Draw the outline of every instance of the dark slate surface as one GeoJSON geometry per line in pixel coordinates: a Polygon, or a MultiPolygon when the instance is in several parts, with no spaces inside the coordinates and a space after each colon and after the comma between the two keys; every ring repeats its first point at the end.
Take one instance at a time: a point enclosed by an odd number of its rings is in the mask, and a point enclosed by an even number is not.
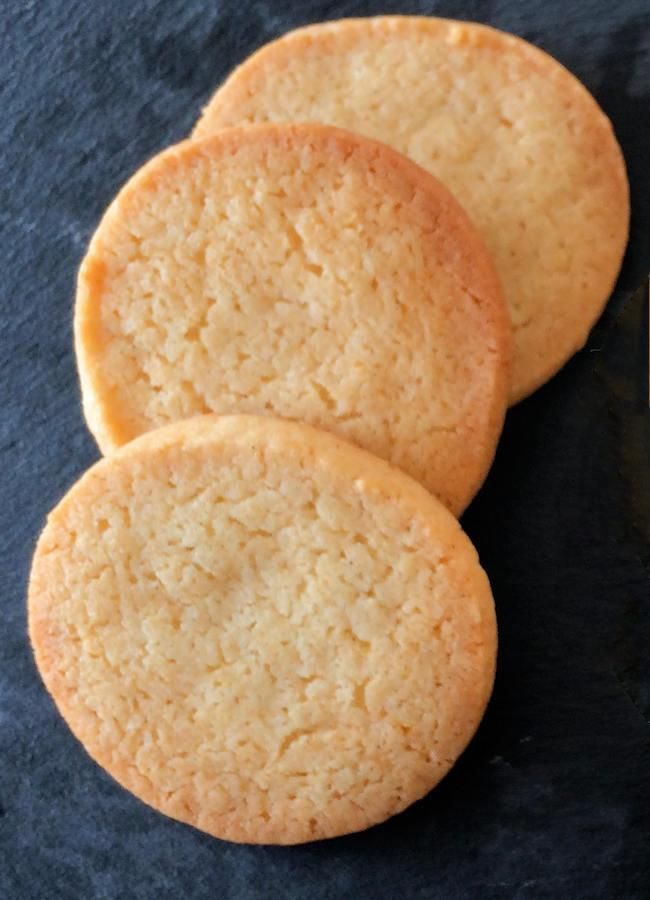
{"type": "Polygon", "coordinates": [[[480,733],[451,775],[432,795],[392,821],[361,835],[294,849],[240,847],[220,842],[161,817],[121,790],[90,761],[59,718],[38,679],[26,641],[24,596],[31,551],[47,510],[98,454],[82,423],[71,341],[71,307],[75,270],[100,213],[120,184],[147,156],[187,134],[202,104],[229,69],[255,47],[292,26],[317,19],[387,11],[381,3],[187,0],[5,0],[0,9],[1,163],[0,195],[1,313],[0,519],[0,898],[4,900],[76,898],[306,898],[563,898],[650,898],[650,477],[650,427],[647,406],[647,315],[643,298],[628,299],[650,267],[650,11],[645,0],[394,2],[390,11],[434,13],[486,21],[528,37],[555,55],[588,84],[613,120],[629,165],[634,209],[632,239],[617,291],[586,349],[551,383],[510,414],[495,468],[464,522],[493,581],[502,638],[496,692],[480,733]]]}

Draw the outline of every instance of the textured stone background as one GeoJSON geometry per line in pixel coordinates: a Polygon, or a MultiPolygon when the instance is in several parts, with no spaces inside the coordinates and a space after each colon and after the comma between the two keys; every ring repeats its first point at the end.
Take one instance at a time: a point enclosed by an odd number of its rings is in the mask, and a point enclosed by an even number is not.
{"type": "Polygon", "coordinates": [[[149,155],[186,134],[210,93],[231,67],[260,44],[298,23],[388,10],[382,3],[185,0],[5,0],[0,9],[0,166],[0,392],[0,899],[117,898],[284,898],[481,898],[649,898],[650,894],[650,474],[650,425],[647,407],[647,313],[642,296],[629,297],[650,267],[650,10],[646,0],[392,2],[390,11],[432,13],[484,21],[514,31],[550,51],[586,82],[614,121],[630,170],[634,208],[631,244],[617,291],[587,347],[554,381],[510,414],[495,468],[464,522],[493,581],[500,623],[500,663],[495,695],[479,735],[441,788],[401,816],[362,835],[295,849],[235,847],[158,816],[119,788],[92,763],[58,717],[37,676],[26,640],[24,594],[32,546],[48,509],[98,454],[81,419],[71,339],[71,309],[75,271],[93,227],[117,188],[149,155]]]}

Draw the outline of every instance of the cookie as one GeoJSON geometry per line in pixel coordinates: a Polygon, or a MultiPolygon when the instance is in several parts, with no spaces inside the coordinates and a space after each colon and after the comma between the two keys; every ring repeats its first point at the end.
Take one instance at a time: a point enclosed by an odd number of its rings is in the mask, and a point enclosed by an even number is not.
{"type": "Polygon", "coordinates": [[[554,59],[521,39],[481,25],[432,18],[383,17],[334,22],[300,29],[262,48],[233,73],[206,107],[194,133],[201,137],[230,124],[271,120],[321,121],[357,131],[390,144],[434,174],[453,191],[479,228],[496,263],[510,310],[514,333],[511,403],[524,398],[552,376],[585,342],[614,285],[628,238],[629,198],[624,161],[610,123],[586,89],[554,59]]]}
{"type": "Polygon", "coordinates": [[[184,143],[161,154],[134,176],[110,207],[93,238],[79,274],[75,322],[76,346],[86,418],[104,454],[147,431],[196,414],[267,414],[296,419],[330,430],[393,462],[425,484],[457,514],[469,503],[489,468],[501,428],[507,399],[509,339],[507,311],[489,255],[463,210],[443,186],[416,165],[383,144],[324,126],[269,125],[233,129],[202,141],[184,143]]]}
{"type": "Polygon", "coordinates": [[[356,831],[382,821],[427,793],[447,772],[475,732],[492,689],[497,631],[490,588],[474,549],[451,514],[421,486],[394,467],[348,443],[311,427],[269,417],[205,416],[148,433],[90,468],[51,514],[36,549],[29,587],[29,631],[39,670],[63,717],[92,757],[122,785],[159,811],[219,837],[238,842],[295,843],[356,831]]]}

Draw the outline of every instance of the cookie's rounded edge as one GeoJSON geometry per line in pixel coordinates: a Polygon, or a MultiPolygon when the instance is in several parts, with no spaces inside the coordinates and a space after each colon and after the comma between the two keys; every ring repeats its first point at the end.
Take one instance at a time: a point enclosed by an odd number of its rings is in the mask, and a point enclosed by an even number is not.
{"type": "Polygon", "coordinates": [[[354,17],[299,27],[263,45],[230,73],[210,98],[192,132],[191,138],[199,138],[219,128],[219,107],[224,98],[246,94],[249,80],[259,65],[271,60],[289,63],[298,48],[347,31],[351,33],[359,29],[394,32],[407,27],[445,36],[451,46],[462,44],[492,47],[498,51],[507,45],[523,56],[532,67],[539,69],[551,80],[563,79],[563,86],[589,114],[581,116],[583,127],[593,135],[591,143],[600,153],[605,145],[610,159],[611,195],[619,199],[620,239],[616,254],[618,266],[613,270],[609,284],[603,290],[603,302],[584,320],[584,327],[564,356],[537,366],[528,378],[510,385],[508,402],[510,407],[529,396],[551,379],[587,342],[590,332],[604,310],[618,279],[629,237],[630,219],[630,190],[624,157],[610,120],[595,98],[573,73],[547,52],[516,35],[481,23],[429,16],[387,15],[388,16],[354,17]]]}
{"type": "Polygon", "coordinates": [[[119,404],[113,400],[97,358],[103,337],[99,308],[105,268],[104,258],[112,229],[120,227],[120,220],[131,205],[141,203],[147,191],[177,166],[185,164],[188,158],[230,149],[233,153],[242,142],[265,140],[273,144],[315,140],[345,155],[353,150],[365,154],[370,165],[380,163],[388,169],[399,170],[414,188],[417,201],[412,207],[425,226],[435,228],[437,218],[443,210],[447,229],[440,235],[454,259],[450,272],[473,301],[487,309],[492,352],[500,360],[495,367],[495,383],[483,441],[483,465],[472,483],[468,483],[463,491],[453,490],[449,503],[455,513],[460,514],[479,490],[491,466],[506,413],[512,345],[510,320],[498,275],[483,240],[465,211],[447,188],[434,176],[395,149],[378,141],[336,127],[315,123],[262,123],[230,127],[200,140],[187,140],[163,151],[148,162],[127,181],[107,210],[93,236],[79,271],[74,320],[75,345],[85,419],[102,452],[107,455],[135,437],[121,413],[119,404]]]}
{"type": "Polygon", "coordinates": [[[497,624],[491,588],[475,549],[452,514],[420,485],[396,467],[339,438],[310,426],[281,419],[251,416],[217,416],[211,414],[169,425],[141,436],[118,450],[113,456],[100,459],[72,487],[50,514],[36,546],[28,588],[28,633],[37,667],[46,688],[74,736],[82,743],[89,756],[112,776],[120,785],[157,811],[197,828],[215,837],[239,843],[298,844],[360,831],[386,820],[411,805],[435,787],[453,767],[478,729],[493,690],[497,650],[497,624]],[[453,754],[438,779],[417,795],[410,796],[371,821],[361,813],[348,821],[320,823],[315,829],[307,823],[288,822],[280,815],[277,821],[253,830],[238,816],[197,816],[169,806],[152,783],[124,761],[114,765],[108,754],[86,744],[86,721],[92,721],[92,712],[66,704],[65,690],[48,664],[46,632],[49,597],[36,565],[38,557],[55,549],[58,535],[65,530],[66,508],[95,488],[94,482],[98,474],[107,474],[125,458],[144,456],[174,448],[198,446],[237,439],[247,448],[257,439],[280,452],[308,456],[315,466],[325,466],[350,483],[361,493],[379,493],[383,500],[404,503],[444,532],[453,567],[452,576],[480,603],[485,663],[482,683],[473,685],[470,708],[459,710],[459,716],[469,724],[462,735],[457,735],[453,754]]]}

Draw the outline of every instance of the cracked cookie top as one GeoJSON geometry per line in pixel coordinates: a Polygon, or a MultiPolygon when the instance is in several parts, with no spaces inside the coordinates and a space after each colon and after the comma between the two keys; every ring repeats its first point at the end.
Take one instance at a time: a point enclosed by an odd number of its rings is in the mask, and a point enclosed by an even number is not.
{"type": "Polygon", "coordinates": [[[201,137],[234,123],[270,121],[318,121],[350,129],[394,146],[439,178],[458,197],[484,238],[501,278],[513,325],[512,403],[524,398],[553,375],[583,343],[611,293],[624,253],[628,233],[629,195],[624,161],[609,120],[579,81],[549,55],[515,36],[479,24],[427,17],[382,16],[318,24],[298,29],[263,47],[232,73],[207,106],[193,134],[201,137]]]}
{"type": "Polygon", "coordinates": [[[508,393],[509,321],[497,278],[484,244],[459,204],[433,177],[395,151],[374,141],[322,125],[268,125],[237,128],[165,151],[136,174],[111,205],[92,240],[79,274],[75,324],[76,346],[86,418],[105,454],[140,434],[173,421],[208,412],[266,414],[298,419],[331,431],[400,466],[434,492],[455,514],[462,511],[479,487],[491,463],[503,418],[508,393]]]}
{"type": "Polygon", "coordinates": [[[448,771],[475,731],[492,689],[497,635],[491,591],[473,547],[450,512],[407,475],[354,446],[310,427],[268,417],[206,416],[151,432],[91,467],[51,514],[36,549],[29,586],[29,628],[38,668],[62,715],[93,758],[124,786],[154,808],[224,839],[249,842],[295,843],[360,830],[396,813],[429,791],[448,771]]]}

